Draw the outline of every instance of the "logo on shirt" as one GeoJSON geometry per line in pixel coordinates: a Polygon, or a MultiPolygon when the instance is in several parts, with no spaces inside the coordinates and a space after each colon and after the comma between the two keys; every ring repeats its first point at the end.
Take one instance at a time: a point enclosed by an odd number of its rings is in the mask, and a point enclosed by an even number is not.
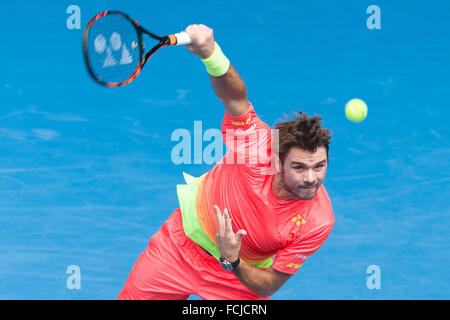
{"type": "Polygon", "coordinates": [[[293,269],[298,270],[302,265],[303,264],[299,264],[291,263],[287,265],[287,268],[291,268],[289,269],[295,268],[293,269]]]}
{"type": "Polygon", "coordinates": [[[303,260],[307,259],[307,257],[303,255],[299,254],[298,253],[295,257],[300,259],[303,260]]]}
{"type": "Polygon", "coordinates": [[[234,135],[237,136],[243,136],[255,131],[256,127],[256,123],[255,122],[252,126],[245,130],[244,130],[241,128],[235,130],[234,135]]]}
{"type": "Polygon", "coordinates": [[[297,216],[292,218],[291,220],[298,226],[305,224],[306,222],[299,213],[297,216]]]}
{"type": "Polygon", "coordinates": [[[245,122],[243,121],[238,122],[234,121],[231,121],[232,124],[236,126],[240,126],[248,124],[251,120],[251,115],[249,115],[249,116],[245,122]]]}

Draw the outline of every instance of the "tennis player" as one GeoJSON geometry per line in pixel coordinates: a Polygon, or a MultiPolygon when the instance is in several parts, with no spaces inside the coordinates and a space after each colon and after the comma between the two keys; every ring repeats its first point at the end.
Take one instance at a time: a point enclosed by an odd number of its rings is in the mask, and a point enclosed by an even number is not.
{"type": "Polygon", "coordinates": [[[248,102],[245,84],[215,41],[212,28],[202,25],[191,25],[185,30],[192,39],[192,44],[187,46],[188,50],[202,59],[210,76],[210,80],[215,93],[226,109],[222,124],[223,138],[229,150],[220,163],[216,164],[209,172],[198,178],[185,175],[186,184],[177,187],[180,208],[174,211],[156,234],[152,236],[146,249],[141,253],[117,299],[187,299],[192,293],[204,299],[269,299],[302,265],[324,242],[332,230],[334,219],[330,200],[322,183],[326,175],[331,131],[321,127],[321,116],[308,117],[303,111],[294,117],[276,125],[274,130],[259,119],[252,104],[248,102]]]}

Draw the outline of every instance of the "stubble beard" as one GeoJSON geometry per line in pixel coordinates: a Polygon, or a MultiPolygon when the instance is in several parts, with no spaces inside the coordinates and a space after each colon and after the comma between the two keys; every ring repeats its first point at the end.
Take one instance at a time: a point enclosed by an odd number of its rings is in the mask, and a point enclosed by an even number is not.
{"type": "Polygon", "coordinates": [[[314,191],[311,196],[308,196],[302,195],[298,189],[299,188],[292,187],[287,184],[286,183],[284,174],[284,170],[282,170],[281,173],[281,184],[284,189],[297,197],[298,199],[303,200],[309,200],[313,199],[317,191],[317,188],[314,188],[314,191]]]}

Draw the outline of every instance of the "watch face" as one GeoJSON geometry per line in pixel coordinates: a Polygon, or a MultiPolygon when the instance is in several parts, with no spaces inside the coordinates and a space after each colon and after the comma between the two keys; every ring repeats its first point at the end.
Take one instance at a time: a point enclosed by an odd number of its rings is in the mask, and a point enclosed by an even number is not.
{"type": "Polygon", "coordinates": [[[220,258],[220,263],[223,269],[227,271],[229,271],[233,269],[231,263],[226,260],[222,258],[220,258]]]}

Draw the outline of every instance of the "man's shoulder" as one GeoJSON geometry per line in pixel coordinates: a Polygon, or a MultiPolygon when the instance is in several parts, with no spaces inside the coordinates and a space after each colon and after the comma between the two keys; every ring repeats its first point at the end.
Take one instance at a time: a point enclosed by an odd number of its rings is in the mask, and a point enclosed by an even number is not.
{"type": "Polygon", "coordinates": [[[266,130],[271,128],[264,122],[260,119],[255,110],[252,104],[248,102],[249,106],[247,112],[239,116],[234,116],[230,115],[226,110],[222,122],[222,130],[229,129],[234,129],[239,132],[244,131],[250,132],[249,128],[252,128],[251,132],[256,129],[264,129],[266,130]]]}

